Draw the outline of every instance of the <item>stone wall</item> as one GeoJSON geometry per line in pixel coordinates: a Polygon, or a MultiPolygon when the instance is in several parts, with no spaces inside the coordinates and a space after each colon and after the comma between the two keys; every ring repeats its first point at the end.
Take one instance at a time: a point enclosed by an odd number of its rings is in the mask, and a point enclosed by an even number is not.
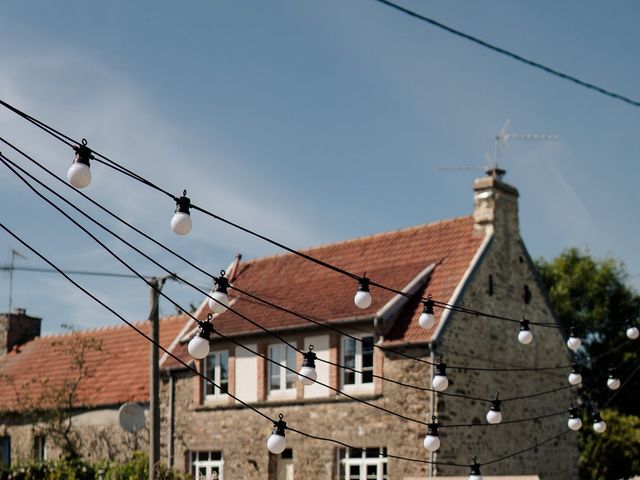
{"type": "MultiPolygon", "coordinates": [[[[124,432],[118,423],[118,407],[77,412],[72,418],[73,430],[79,436],[80,454],[89,462],[107,460],[125,460],[130,458],[133,450],[148,450],[148,429],[144,428],[135,433],[124,432]]],[[[35,442],[37,436],[42,436],[46,425],[28,422],[24,419],[13,417],[0,419],[0,436],[11,436],[11,463],[19,463],[37,460],[35,442]]],[[[46,437],[46,459],[60,458],[62,452],[50,436],[46,437]]]]}

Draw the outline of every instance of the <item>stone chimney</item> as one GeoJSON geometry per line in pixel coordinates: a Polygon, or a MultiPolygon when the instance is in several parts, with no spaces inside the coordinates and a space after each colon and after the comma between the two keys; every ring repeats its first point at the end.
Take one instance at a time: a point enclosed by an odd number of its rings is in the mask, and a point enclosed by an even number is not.
{"type": "Polygon", "coordinates": [[[487,176],[474,180],[474,229],[479,234],[496,233],[509,237],[514,235],[519,237],[518,198],[519,194],[517,189],[503,182],[502,179],[506,172],[496,167],[487,171],[487,176]]]}
{"type": "Polygon", "coordinates": [[[14,346],[23,344],[39,336],[41,331],[41,319],[27,315],[25,309],[16,309],[14,313],[10,313],[0,314],[0,355],[4,355],[12,350],[14,346]]]}

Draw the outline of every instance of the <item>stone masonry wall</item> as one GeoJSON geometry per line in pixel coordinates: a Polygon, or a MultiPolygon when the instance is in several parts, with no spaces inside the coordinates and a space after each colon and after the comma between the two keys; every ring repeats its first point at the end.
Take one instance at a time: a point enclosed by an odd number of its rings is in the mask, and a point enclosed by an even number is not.
{"type": "MultiPolygon", "coordinates": [[[[448,365],[472,365],[480,367],[529,367],[563,365],[571,363],[569,353],[559,329],[531,326],[535,340],[527,346],[517,342],[518,324],[457,313],[450,316],[435,349],[437,354],[444,355],[448,365]]],[[[511,317],[523,314],[531,321],[552,322],[553,317],[531,269],[528,257],[518,237],[496,235],[488,249],[461,301],[460,306],[511,317]],[[524,301],[525,286],[531,291],[531,300],[527,306],[524,301]],[[492,278],[492,295],[490,291],[490,274],[492,278]]],[[[441,429],[442,445],[436,460],[445,461],[470,460],[476,454],[480,463],[520,450],[567,430],[568,413],[548,418],[522,423],[460,429],[441,429]]],[[[567,386],[568,369],[533,372],[472,372],[449,369],[450,391],[492,399],[498,391],[503,399],[567,386]]],[[[532,451],[482,469],[483,475],[538,474],[542,480],[564,480],[577,478],[578,445],[576,433],[571,432],[532,451]]],[[[568,388],[552,394],[502,403],[503,421],[531,417],[568,410],[576,388],[568,388]]],[[[437,405],[439,421],[443,423],[484,423],[489,404],[438,395],[437,405]]],[[[446,467],[437,467],[438,475],[453,475],[456,471],[446,467]]]]}

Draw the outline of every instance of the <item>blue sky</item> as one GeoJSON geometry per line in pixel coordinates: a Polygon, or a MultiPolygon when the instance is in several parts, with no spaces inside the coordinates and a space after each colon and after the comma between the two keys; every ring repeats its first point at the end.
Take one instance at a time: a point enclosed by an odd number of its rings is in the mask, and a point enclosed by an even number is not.
{"type": "MultiPolygon", "coordinates": [[[[5,1],[0,19],[4,40],[0,46],[0,96],[110,156],[176,194],[186,188],[194,202],[297,248],[418,224],[471,213],[472,182],[478,171],[444,171],[439,167],[485,164],[485,153],[493,150],[493,138],[507,119],[512,119],[512,133],[550,133],[560,135],[557,142],[512,141],[502,164],[508,172],[505,180],[519,188],[522,235],[533,256],[553,257],[569,246],[587,247],[597,256],[613,255],[625,261],[635,287],[640,285],[639,225],[637,219],[640,137],[640,110],[589,91],[487,51],[370,0],[312,2],[308,1],[79,2],[5,1]]],[[[403,1],[402,5],[535,60],[633,98],[640,99],[640,51],[636,23],[640,10],[638,2],[552,1],[459,1],[453,2],[403,1]]],[[[169,200],[94,163],[92,184],[85,192],[213,273],[226,266],[238,251],[246,258],[278,252],[275,248],[195,214],[193,231],[186,239],[171,234],[168,225],[174,207],[169,200]]],[[[66,269],[125,270],[2,170],[1,220],[66,269]]],[[[53,333],[64,322],[83,328],[119,322],[57,276],[15,272],[13,305],[44,318],[43,330],[53,333]]],[[[0,130],[63,177],[73,156],[70,150],[2,110],[0,130]]],[[[84,279],[78,279],[132,321],[146,318],[148,311],[148,288],[136,280],[84,279]]],[[[141,240],[135,243],[183,276],[206,285],[206,278],[141,240]]],[[[101,236],[146,275],[162,273],[105,235],[101,236]]],[[[200,294],[171,283],[165,291],[182,303],[199,302],[200,294]]],[[[11,247],[27,253],[4,234],[0,238],[1,259],[8,262],[11,247]]],[[[7,309],[8,275],[0,275],[0,300],[7,309]]],[[[42,266],[31,253],[24,266],[42,266]]],[[[162,311],[170,314],[174,309],[164,301],[162,311]]],[[[108,223],[134,239],[123,227],[108,223]]]]}

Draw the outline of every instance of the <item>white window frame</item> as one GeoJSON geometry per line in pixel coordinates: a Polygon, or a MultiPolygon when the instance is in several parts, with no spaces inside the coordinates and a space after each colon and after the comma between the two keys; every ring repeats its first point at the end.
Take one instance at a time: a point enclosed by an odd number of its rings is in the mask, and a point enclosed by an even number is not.
{"type": "MultiPolygon", "coordinates": [[[[371,382],[362,382],[362,374],[358,373],[363,370],[363,361],[362,350],[363,344],[362,340],[370,337],[373,345],[375,340],[373,335],[362,335],[358,337],[360,341],[355,340],[349,337],[343,337],[340,346],[340,365],[346,365],[345,354],[346,349],[345,347],[348,342],[353,342],[355,347],[355,365],[352,367],[359,372],[351,372],[343,368],[340,369],[340,385],[345,390],[369,390],[373,391],[374,387],[374,380],[373,376],[371,382]],[[354,375],[354,383],[346,384],[346,374],[350,373],[354,375]]],[[[372,364],[370,368],[373,374],[375,370],[375,360],[374,347],[372,347],[372,364]]]]}
{"type": "Polygon", "coordinates": [[[198,451],[200,452],[192,452],[190,457],[191,461],[190,470],[194,480],[224,480],[224,457],[222,452],[214,452],[210,451],[206,452],[198,451]],[[200,460],[199,458],[202,453],[206,453],[208,458],[205,460],[200,460]],[[217,468],[219,474],[214,477],[214,468],[217,468]],[[216,459],[212,458],[215,454],[219,454],[220,458],[216,459]],[[205,471],[204,477],[200,473],[200,469],[204,469],[205,471]]]}
{"type": "Polygon", "coordinates": [[[376,476],[375,480],[387,480],[389,474],[385,475],[385,470],[388,460],[386,448],[379,448],[380,454],[375,457],[366,457],[366,451],[355,452],[354,456],[351,456],[352,452],[348,449],[340,449],[338,452],[338,460],[342,466],[343,476],[340,476],[339,480],[350,480],[350,467],[354,466],[358,466],[360,471],[358,480],[369,480],[367,476],[366,467],[371,466],[376,466],[376,476]]]}
{"type": "Polygon", "coordinates": [[[279,344],[272,344],[268,346],[267,355],[269,359],[273,359],[272,350],[279,349],[280,353],[279,383],[278,388],[272,390],[272,383],[271,372],[272,368],[277,368],[273,362],[269,361],[267,363],[267,390],[268,398],[287,396],[295,396],[296,392],[296,381],[295,377],[291,387],[287,388],[287,375],[297,375],[282,367],[286,366],[286,367],[296,370],[296,364],[297,360],[295,350],[283,343],[279,344]],[[293,351],[293,365],[287,365],[287,353],[289,350],[293,351]]]}
{"type": "MultiPolygon", "coordinates": [[[[229,373],[229,360],[230,356],[228,350],[218,350],[210,353],[203,361],[203,371],[207,378],[210,372],[209,365],[212,357],[215,357],[214,376],[210,379],[217,385],[221,385],[221,374],[222,370],[221,365],[221,354],[226,354],[227,364],[227,391],[229,391],[231,379],[229,373]]],[[[205,400],[219,400],[228,398],[228,393],[222,393],[220,389],[216,386],[211,385],[208,381],[203,379],[203,391],[205,400]],[[209,387],[213,388],[213,393],[206,393],[209,387]]]]}

